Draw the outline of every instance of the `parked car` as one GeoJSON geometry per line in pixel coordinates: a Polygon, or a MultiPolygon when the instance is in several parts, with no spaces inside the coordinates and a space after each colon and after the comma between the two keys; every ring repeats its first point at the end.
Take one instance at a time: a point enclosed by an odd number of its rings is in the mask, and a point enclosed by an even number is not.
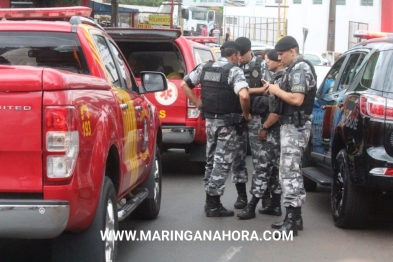
{"type": "Polygon", "coordinates": [[[315,52],[311,51],[305,51],[303,55],[305,59],[309,60],[313,65],[318,65],[329,66],[331,65],[329,61],[324,57],[322,53],[315,52]]]}
{"type": "MultiPolygon", "coordinates": [[[[354,228],[367,226],[371,204],[378,205],[377,198],[383,194],[393,192],[393,90],[392,80],[393,56],[393,38],[388,36],[360,42],[344,53],[333,65],[318,89],[313,111],[312,132],[312,138],[303,159],[303,172],[305,188],[309,191],[314,191],[319,184],[331,187],[331,209],[334,222],[337,227],[346,228],[354,228]]],[[[360,37],[369,37],[366,31],[362,31],[354,35],[360,37]]]]}
{"type": "Polygon", "coordinates": [[[251,49],[254,55],[261,55],[263,58],[265,54],[272,49],[274,49],[274,46],[269,45],[261,42],[251,41],[251,49]]]}
{"type": "Polygon", "coordinates": [[[131,214],[142,219],[155,219],[160,211],[162,178],[160,151],[162,144],[162,128],[156,107],[145,98],[146,93],[167,90],[166,76],[158,72],[140,72],[141,85],[137,83],[126,61],[116,44],[100,26],[90,19],[91,9],[86,7],[63,7],[56,8],[0,9],[0,153],[0,165],[2,172],[0,178],[1,209],[0,238],[51,239],[53,261],[115,261],[118,243],[113,236],[118,228],[118,222],[131,214]],[[101,239],[106,233],[107,239],[101,239]]]}

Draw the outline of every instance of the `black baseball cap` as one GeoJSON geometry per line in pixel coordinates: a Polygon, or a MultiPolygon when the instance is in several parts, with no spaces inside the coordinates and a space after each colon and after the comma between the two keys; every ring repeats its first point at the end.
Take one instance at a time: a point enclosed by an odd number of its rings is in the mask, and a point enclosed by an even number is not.
{"type": "Polygon", "coordinates": [[[234,41],[236,42],[241,46],[241,50],[239,50],[241,54],[242,55],[243,55],[249,51],[251,50],[251,42],[248,38],[244,37],[239,37],[234,41]]]}

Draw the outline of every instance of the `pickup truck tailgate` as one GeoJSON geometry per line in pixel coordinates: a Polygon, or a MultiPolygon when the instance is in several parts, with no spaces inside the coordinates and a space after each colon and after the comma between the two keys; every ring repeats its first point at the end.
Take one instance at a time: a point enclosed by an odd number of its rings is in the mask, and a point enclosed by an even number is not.
{"type": "Polygon", "coordinates": [[[27,68],[26,70],[0,66],[0,137],[0,192],[11,192],[15,193],[22,192],[42,192],[43,175],[42,165],[42,69],[27,68]]]}

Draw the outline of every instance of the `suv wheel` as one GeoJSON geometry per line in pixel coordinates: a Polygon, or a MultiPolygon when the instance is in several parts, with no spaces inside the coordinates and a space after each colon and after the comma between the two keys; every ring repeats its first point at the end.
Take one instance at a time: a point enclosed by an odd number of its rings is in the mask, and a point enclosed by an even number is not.
{"type": "Polygon", "coordinates": [[[343,149],[337,154],[334,170],[333,182],[331,189],[331,201],[332,215],[336,226],[342,228],[359,228],[364,227],[367,222],[367,218],[369,202],[367,197],[367,193],[353,185],[349,177],[349,171],[347,157],[347,153],[345,149],[343,149]]]}
{"type": "Polygon", "coordinates": [[[53,261],[114,261],[116,258],[118,244],[113,235],[118,229],[117,202],[115,189],[112,182],[108,177],[104,177],[104,184],[101,193],[95,216],[87,230],[79,234],[65,234],[54,240],[52,253],[53,261]],[[106,238],[103,242],[101,231],[104,236],[106,230],[108,233],[106,238]]]}

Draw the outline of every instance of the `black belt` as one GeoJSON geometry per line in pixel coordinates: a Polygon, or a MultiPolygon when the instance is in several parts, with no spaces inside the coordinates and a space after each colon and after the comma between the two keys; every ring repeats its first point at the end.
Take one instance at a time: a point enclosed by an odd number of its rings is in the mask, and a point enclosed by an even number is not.
{"type": "MultiPolygon", "coordinates": [[[[281,115],[279,119],[279,121],[280,125],[289,124],[293,124],[297,125],[299,123],[295,123],[294,117],[291,115],[292,116],[281,115]]],[[[302,117],[303,119],[301,120],[307,121],[311,121],[311,119],[309,115],[303,115],[302,117]]]]}
{"type": "Polygon", "coordinates": [[[227,118],[229,114],[216,114],[205,112],[203,112],[203,114],[204,118],[215,119],[225,119],[227,118]]]}

